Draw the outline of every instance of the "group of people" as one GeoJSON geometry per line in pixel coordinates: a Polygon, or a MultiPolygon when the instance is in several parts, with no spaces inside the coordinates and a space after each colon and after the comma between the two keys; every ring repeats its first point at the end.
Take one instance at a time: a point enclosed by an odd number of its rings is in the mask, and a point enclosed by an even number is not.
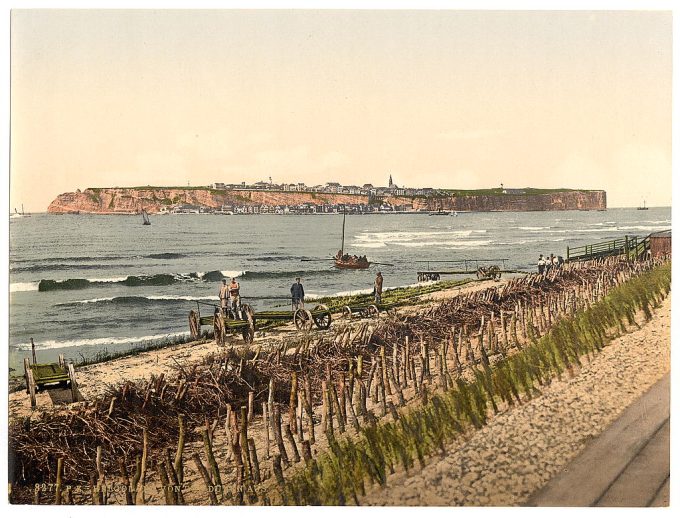
{"type": "Polygon", "coordinates": [[[366,255],[359,256],[355,255],[343,254],[343,250],[338,250],[335,257],[336,260],[346,263],[367,264],[368,262],[366,255]]]}
{"type": "Polygon", "coordinates": [[[220,306],[223,313],[231,312],[234,318],[242,319],[240,291],[240,285],[235,278],[231,278],[231,282],[227,285],[227,280],[223,279],[219,292],[220,306]]]}
{"type": "Polygon", "coordinates": [[[556,267],[560,267],[564,262],[562,256],[555,256],[554,254],[544,257],[541,253],[539,256],[537,267],[538,265],[538,273],[540,274],[547,273],[551,268],[556,267]]]}
{"type": "MultiPolygon", "coordinates": [[[[229,312],[234,318],[242,319],[240,289],[240,285],[235,278],[231,278],[231,282],[227,285],[227,280],[223,279],[219,292],[220,306],[222,311],[225,315],[229,312]]],[[[295,283],[293,283],[290,289],[291,297],[291,306],[293,311],[300,309],[304,309],[304,301],[305,293],[300,277],[296,277],[295,283]]],[[[380,304],[383,291],[383,278],[381,272],[378,271],[374,282],[373,293],[374,299],[376,304],[380,304]]]]}

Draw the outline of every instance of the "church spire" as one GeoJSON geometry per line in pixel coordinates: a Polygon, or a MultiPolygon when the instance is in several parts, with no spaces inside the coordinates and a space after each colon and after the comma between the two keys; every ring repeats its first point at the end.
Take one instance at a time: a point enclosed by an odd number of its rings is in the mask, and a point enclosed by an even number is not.
{"type": "Polygon", "coordinates": [[[388,187],[391,188],[393,188],[394,185],[393,182],[391,174],[390,173],[388,187]]]}

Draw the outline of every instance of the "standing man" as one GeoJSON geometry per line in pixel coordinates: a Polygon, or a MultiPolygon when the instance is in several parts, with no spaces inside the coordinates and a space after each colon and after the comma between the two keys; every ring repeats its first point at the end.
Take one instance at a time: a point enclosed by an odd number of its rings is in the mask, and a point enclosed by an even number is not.
{"type": "Polygon", "coordinates": [[[381,299],[383,288],[383,279],[382,275],[380,271],[378,271],[374,284],[374,296],[376,305],[381,303],[381,299]]]}
{"type": "Polygon", "coordinates": [[[229,291],[226,279],[223,279],[220,287],[219,294],[220,305],[222,313],[226,315],[226,310],[228,306],[228,297],[229,291]]]}
{"type": "Polygon", "coordinates": [[[538,272],[539,274],[543,274],[545,270],[545,265],[546,263],[542,254],[539,255],[538,264],[538,272]]]}
{"type": "Polygon", "coordinates": [[[231,278],[231,281],[229,285],[230,308],[234,316],[238,315],[238,319],[242,318],[240,307],[241,307],[240,300],[240,286],[235,278],[231,278]]]}
{"type": "Polygon", "coordinates": [[[304,309],[304,289],[300,281],[300,277],[296,277],[296,282],[292,285],[290,290],[291,294],[293,311],[300,309],[304,309]]]}

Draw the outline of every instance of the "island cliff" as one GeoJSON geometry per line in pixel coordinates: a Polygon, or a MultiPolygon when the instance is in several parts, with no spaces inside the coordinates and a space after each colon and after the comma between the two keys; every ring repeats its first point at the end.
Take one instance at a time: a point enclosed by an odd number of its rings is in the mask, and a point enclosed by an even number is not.
{"type": "MultiPolygon", "coordinates": [[[[263,190],[220,190],[207,188],[172,188],[151,187],[147,188],[89,188],[85,190],[60,194],[48,207],[49,213],[77,213],[124,214],[136,213],[144,209],[151,214],[182,205],[191,205],[214,209],[219,209],[225,206],[280,206],[356,204],[370,205],[376,203],[375,199],[369,201],[369,196],[320,192],[275,191],[263,190]]],[[[559,191],[517,194],[496,193],[492,194],[454,194],[431,196],[382,196],[378,202],[415,211],[541,211],[564,210],[606,210],[606,191],[565,190],[559,191]]]]}

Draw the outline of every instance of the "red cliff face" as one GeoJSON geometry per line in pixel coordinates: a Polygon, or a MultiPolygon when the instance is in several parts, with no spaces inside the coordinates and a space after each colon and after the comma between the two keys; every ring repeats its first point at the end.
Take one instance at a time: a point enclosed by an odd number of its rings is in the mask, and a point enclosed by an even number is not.
{"type": "MultiPolygon", "coordinates": [[[[368,204],[368,197],[359,195],[298,192],[257,191],[222,191],[207,189],[154,189],[102,188],[60,194],[48,207],[49,213],[71,213],[75,212],[109,214],[139,212],[144,209],[151,213],[159,212],[163,207],[171,208],[176,205],[187,204],[219,209],[224,205],[240,206],[247,205],[257,206],[296,205],[307,203],[318,205],[325,204],[368,204]]],[[[393,205],[412,205],[414,210],[497,211],[601,210],[606,209],[606,191],[564,191],[550,194],[514,194],[455,196],[430,198],[418,197],[388,197],[384,200],[393,205]]]]}

